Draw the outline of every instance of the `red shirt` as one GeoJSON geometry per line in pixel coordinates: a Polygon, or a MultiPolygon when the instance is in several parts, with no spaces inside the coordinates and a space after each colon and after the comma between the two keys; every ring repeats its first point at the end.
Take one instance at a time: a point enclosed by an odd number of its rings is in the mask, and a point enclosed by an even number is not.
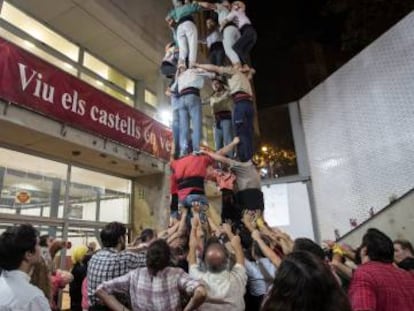
{"type": "Polygon", "coordinates": [[[178,188],[177,182],[176,177],[175,179],[173,172],[170,176],[170,193],[171,195],[176,194],[177,194],[178,188]]]}
{"type": "Polygon", "coordinates": [[[205,155],[195,155],[191,154],[173,161],[172,160],[171,166],[172,172],[171,181],[172,183],[176,182],[178,186],[177,193],[180,201],[184,200],[191,192],[195,190],[200,191],[204,191],[204,187],[201,188],[197,187],[187,187],[180,190],[180,181],[192,177],[200,177],[205,179],[207,172],[207,167],[212,164],[212,160],[209,156],[205,155]]]}
{"type": "Polygon", "coordinates": [[[366,310],[373,311],[414,311],[414,273],[406,271],[389,264],[372,261],[362,265],[356,269],[353,275],[350,286],[349,293],[350,300],[354,311],[366,310]]]}
{"type": "Polygon", "coordinates": [[[220,190],[224,189],[233,190],[236,177],[231,171],[227,172],[219,169],[215,169],[209,177],[216,182],[218,187],[220,190]]]}

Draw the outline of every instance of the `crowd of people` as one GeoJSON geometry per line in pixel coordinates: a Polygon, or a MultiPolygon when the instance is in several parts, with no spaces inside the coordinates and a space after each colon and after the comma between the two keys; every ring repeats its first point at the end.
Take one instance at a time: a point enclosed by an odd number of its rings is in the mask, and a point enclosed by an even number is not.
{"type": "Polygon", "coordinates": [[[59,289],[69,284],[72,310],[126,310],[143,311],[194,310],[219,310],[240,311],[244,310],[341,311],[405,311],[414,310],[414,256],[412,244],[405,240],[392,240],[382,232],[373,228],[366,231],[359,246],[354,248],[342,243],[326,241],[320,245],[307,238],[293,239],[286,233],[274,228],[269,228],[263,220],[256,219],[249,212],[243,215],[242,221],[247,229],[248,235],[226,222],[216,227],[207,215],[207,223],[203,223],[200,217],[199,206],[193,206],[189,233],[184,230],[188,212],[183,211],[179,224],[160,232],[147,228],[130,244],[126,245],[127,233],[125,225],[117,222],[108,223],[100,232],[102,248],[95,250],[95,246],[78,245],[72,248],[72,267],[69,273],[48,266],[48,261],[64,242],[60,241],[43,246],[35,228],[29,224],[10,226],[0,237],[0,310],[59,310],[55,298],[59,289]],[[46,269],[39,272],[40,265],[45,265],[46,269]]]}

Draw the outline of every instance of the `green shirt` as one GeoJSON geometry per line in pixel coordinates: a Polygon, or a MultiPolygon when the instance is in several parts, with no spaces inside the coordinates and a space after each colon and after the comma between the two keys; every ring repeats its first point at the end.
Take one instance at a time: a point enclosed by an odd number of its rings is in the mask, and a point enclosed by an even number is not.
{"type": "Polygon", "coordinates": [[[192,4],[187,4],[177,7],[170,11],[170,12],[167,17],[174,19],[175,22],[177,22],[184,17],[186,17],[195,13],[201,11],[202,7],[197,3],[190,3],[192,4]]]}

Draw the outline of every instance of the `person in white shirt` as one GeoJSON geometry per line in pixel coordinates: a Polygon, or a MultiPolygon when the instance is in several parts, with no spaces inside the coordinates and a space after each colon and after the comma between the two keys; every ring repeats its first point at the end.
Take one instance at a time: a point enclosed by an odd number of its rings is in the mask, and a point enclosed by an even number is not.
{"type": "MultiPolygon", "coordinates": [[[[202,137],[202,104],[200,96],[200,90],[203,88],[206,78],[213,78],[214,74],[203,70],[194,68],[186,69],[180,66],[177,71],[177,76],[176,80],[179,99],[179,141],[180,151],[179,156],[181,157],[190,153],[189,138],[190,126],[191,124],[191,133],[192,151],[197,152],[200,150],[200,144],[202,137]]],[[[171,88],[175,88],[174,84],[171,88]]]]}
{"type": "Polygon", "coordinates": [[[39,262],[41,254],[38,235],[36,230],[29,224],[16,227],[11,227],[1,234],[0,239],[0,267],[3,271],[0,277],[0,310],[5,311],[51,311],[49,303],[41,290],[30,283],[30,273],[35,263],[39,262]]]}
{"type": "Polygon", "coordinates": [[[197,264],[196,251],[198,244],[196,233],[200,224],[195,215],[193,218],[190,238],[188,259],[190,276],[196,279],[204,281],[207,287],[207,298],[203,305],[199,306],[200,311],[245,311],[244,295],[246,288],[247,278],[244,255],[239,236],[232,233],[230,225],[223,223],[223,230],[229,239],[231,247],[234,251],[236,262],[233,267],[228,268],[229,260],[225,246],[218,242],[212,242],[205,244],[204,261],[207,271],[201,271],[197,264]]]}
{"type": "Polygon", "coordinates": [[[206,42],[208,49],[208,55],[210,63],[218,66],[224,66],[225,62],[225,53],[223,44],[223,40],[221,32],[220,33],[216,20],[211,17],[206,19],[206,24],[208,35],[206,38],[206,42]]]}
{"type": "Polygon", "coordinates": [[[221,3],[198,2],[199,5],[206,9],[214,10],[218,17],[218,22],[222,36],[223,45],[225,53],[227,57],[230,61],[232,65],[238,68],[241,67],[241,64],[239,56],[233,48],[234,44],[239,40],[240,36],[240,32],[237,26],[234,22],[230,22],[225,19],[230,12],[231,8],[231,3],[226,0],[222,0],[221,3]]]}
{"type": "Polygon", "coordinates": [[[240,58],[241,62],[245,68],[251,68],[250,59],[250,53],[252,49],[255,45],[257,40],[257,33],[255,29],[252,25],[250,20],[246,14],[246,5],[241,1],[234,1],[232,4],[232,9],[223,22],[223,26],[224,25],[230,22],[236,23],[240,31],[241,36],[233,46],[233,48],[236,52],[240,58]]]}

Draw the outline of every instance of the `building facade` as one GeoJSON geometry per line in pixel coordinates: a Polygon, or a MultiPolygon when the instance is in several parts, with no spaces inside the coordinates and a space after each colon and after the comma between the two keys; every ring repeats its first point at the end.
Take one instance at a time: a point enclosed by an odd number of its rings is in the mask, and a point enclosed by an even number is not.
{"type": "Polygon", "coordinates": [[[46,1],[19,1],[0,1],[0,61],[1,65],[0,98],[0,231],[12,223],[31,222],[42,232],[81,243],[96,240],[98,231],[107,222],[116,220],[128,224],[132,235],[147,226],[162,227],[168,220],[168,165],[171,142],[170,129],[162,123],[161,117],[170,107],[164,92],[167,83],[159,73],[159,67],[164,51],[164,45],[171,40],[171,33],[163,20],[171,4],[166,1],[132,1],[128,2],[98,1],[46,1]]]}

